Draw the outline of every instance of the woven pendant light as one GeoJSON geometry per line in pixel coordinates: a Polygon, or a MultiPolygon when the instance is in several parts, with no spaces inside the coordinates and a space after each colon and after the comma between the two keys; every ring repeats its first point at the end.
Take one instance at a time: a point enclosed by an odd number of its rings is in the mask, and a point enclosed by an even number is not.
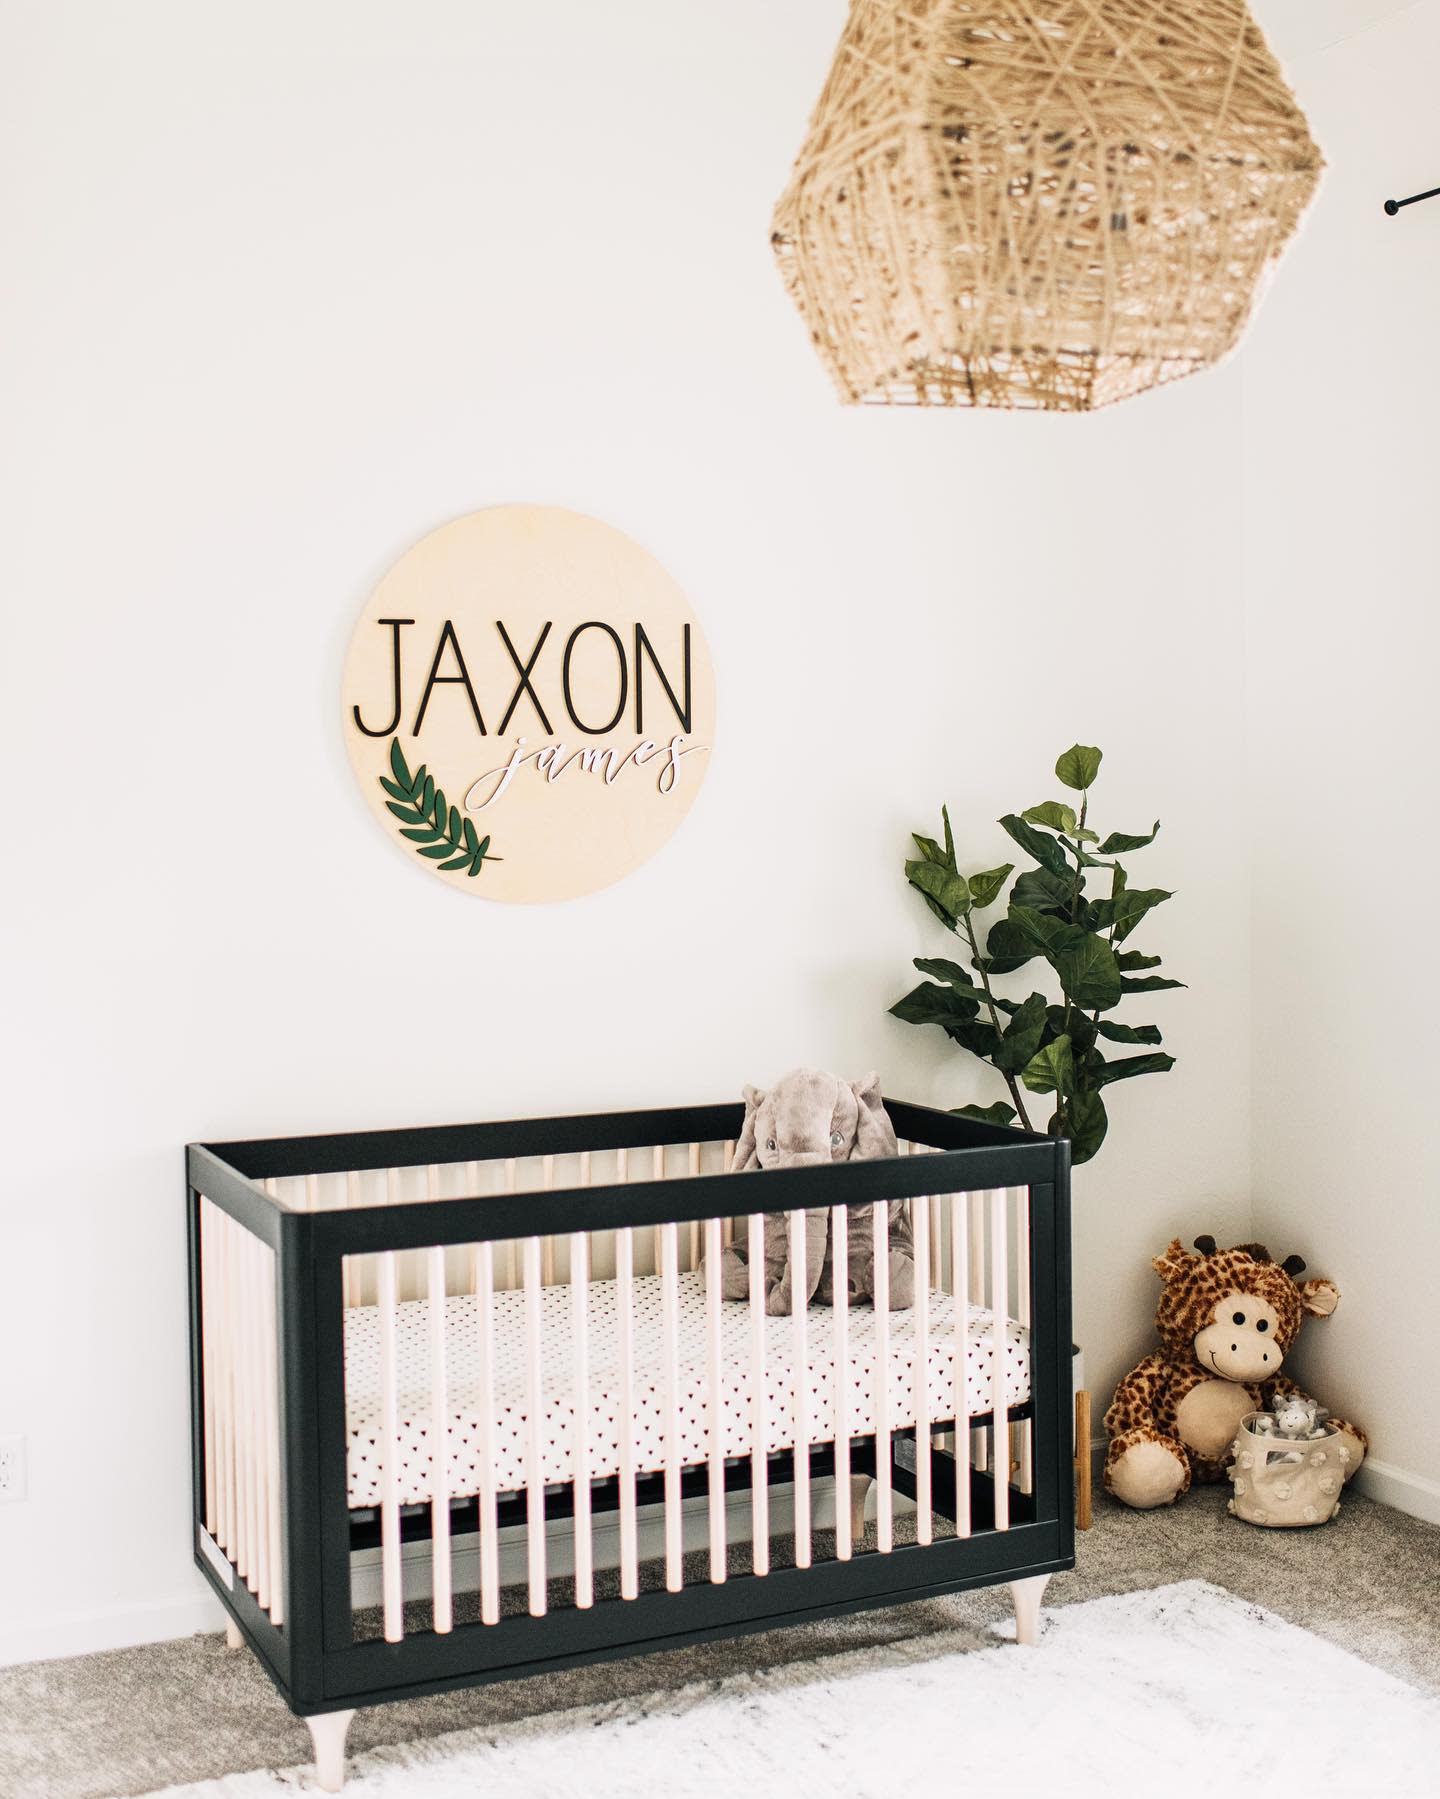
{"type": "Polygon", "coordinates": [[[856,0],[793,175],[775,211],[773,241],[786,282],[845,401],[1089,410],[1213,365],[1238,342],[1264,277],[1312,196],[1323,162],[1305,120],[1244,0],[856,0]]]}

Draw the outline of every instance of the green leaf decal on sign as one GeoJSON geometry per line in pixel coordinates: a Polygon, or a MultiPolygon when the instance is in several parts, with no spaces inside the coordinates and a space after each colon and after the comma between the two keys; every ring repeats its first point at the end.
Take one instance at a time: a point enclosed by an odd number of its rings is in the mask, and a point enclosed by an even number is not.
{"type": "Polygon", "coordinates": [[[403,822],[400,835],[415,846],[419,854],[438,863],[442,871],[463,869],[469,879],[478,875],[486,862],[502,860],[490,854],[491,837],[478,838],[472,822],[450,803],[423,766],[412,775],[397,739],[392,740],[389,762],[392,779],[382,775],[377,779],[390,798],[385,802],[387,810],[403,822]]]}

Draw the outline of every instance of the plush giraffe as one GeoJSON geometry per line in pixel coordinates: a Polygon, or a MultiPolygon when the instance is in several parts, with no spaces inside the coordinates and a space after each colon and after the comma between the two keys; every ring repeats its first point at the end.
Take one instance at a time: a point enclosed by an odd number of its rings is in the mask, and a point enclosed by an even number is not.
{"type": "MultiPolygon", "coordinates": [[[[1220,1251],[1211,1236],[1201,1236],[1190,1253],[1177,1238],[1152,1264],[1163,1282],[1155,1319],[1161,1346],[1120,1382],[1104,1422],[1110,1437],[1104,1475],[1106,1488],[1128,1505],[1142,1510],[1174,1502],[1196,1481],[1213,1482],[1225,1479],[1229,1454],[1241,1417],[1267,1408],[1277,1395],[1309,1398],[1281,1369],[1306,1317],[1328,1317],[1339,1303],[1339,1290],[1327,1279],[1298,1280],[1306,1265],[1295,1255],[1276,1265],[1262,1244],[1249,1243],[1220,1251]]],[[[1341,1432],[1337,1452],[1348,1480],[1364,1459],[1367,1439],[1357,1427],[1335,1418],[1341,1432]]]]}

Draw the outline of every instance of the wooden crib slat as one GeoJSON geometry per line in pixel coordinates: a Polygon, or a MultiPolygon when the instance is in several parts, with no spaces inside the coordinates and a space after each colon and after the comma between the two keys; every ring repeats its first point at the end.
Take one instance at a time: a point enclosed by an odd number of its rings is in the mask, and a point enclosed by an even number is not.
{"type": "Polygon", "coordinates": [[[632,1227],[620,1227],[615,1234],[616,1287],[620,1370],[619,1439],[619,1472],[621,1587],[621,1599],[635,1599],[638,1595],[636,1496],[634,1456],[634,1331],[633,1308],[634,1235],[632,1227]]]}
{"type": "Polygon", "coordinates": [[[216,1383],[215,1333],[217,1321],[215,1297],[215,1209],[210,1201],[202,1196],[199,1201],[201,1296],[201,1359],[204,1400],[203,1430],[205,1530],[218,1541],[216,1383]]]}
{"type": "MultiPolygon", "coordinates": [[[[505,1286],[512,1291],[520,1285],[518,1257],[519,1251],[516,1240],[510,1240],[506,1246],[507,1276],[505,1286]]],[[[516,1157],[505,1158],[504,1167],[504,1189],[507,1195],[513,1194],[517,1188],[518,1162],[516,1157]]]]}
{"type": "Polygon", "coordinates": [[[243,1295],[246,1384],[246,1436],[249,1477],[247,1526],[249,1538],[249,1566],[247,1584],[262,1608],[269,1610],[270,1588],[268,1510],[262,1437],[262,1347],[260,1321],[260,1254],[264,1246],[247,1231],[243,1236],[243,1295]]]}
{"type": "Polygon", "coordinates": [[[277,1627],[283,1625],[285,1618],[280,1480],[279,1387],[278,1349],[277,1282],[278,1271],[274,1252],[267,1247],[261,1247],[261,1301],[260,1316],[262,1351],[263,1449],[266,1472],[266,1522],[271,1620],[277,1627]]]}
{"type": "Polygon", "coordinates": [[[547,1608],[545,1514],[543,1464],[544,1432],[543,1355],[543,1332],[540,1239],[531,1236],[523,1241],[523,1268],[526,1332],[526,1379],[528,1424],[526,1457],[528,1598],[529,1614],[534,1617],[544,1616],[547,1608]]]}
{"type": "MultiPolygon", "coordinates": [[[[398,1488],[397,1302],[398,1272],[396,1251],[384,1251],[379,1253],[377,1293],[380,1353],[383,1466],[381,1516],[382,1601],[384,1638],[391,1643],[401,1641],[404,1635],[403,1586],[398,1488]]],[[[399,1170],[387,1169],[387,1202],[393,1205],[399,1203],[399,1170]]]]}
{"type": "Polygon", "coordinates": [[[748,1260],[751,1331],[752,1436],[752,1571],[758,1576],[767,1575],[769,1568],[768,1474],[765,1371],[764,1215],[756,1213],[748,1216],[748,1260]]]}
{"type": "Polygon", "coordinates": [[[678,1227],[673,1221],[660,1226],[664,1432],[664,1465],[663,1498],[666,1588],[670,1591],[680,1591],[683,1585],[683,1526],[681,1480],[682,1471],[679,1414],[678,1316],[678,1227]]]}
{"type": "MultiPolygon", "coordinates": [[[[343,1304],[347,1309],[363,1304],[363,1258],[353,1255],[343,1257],[343,1304]]],[[[348,1170],[345,1175],[345,1208],[355,1208],[360,1204],[360,1176],[357,1170],[348,1170]]]]}
{"type": "MultiPolygon", "coordinates": [[[[480,1162],[473,1160],[465,1163],[465,1191],[467,1195],[479,1197],[480,1189],[480,1162]]],[[[472,1295],[478,1295],[480,1287],[479,1245],[471,1244],[469,1250],[469,1287],[472,1295]]]]}
{"type": "MultiPolygon", "coordinates": [[[[983,1308],[985,1304],[985,1221],[988,1203],[983,1193],[977,1193],[969,1197],[968,1216],[970,1235],[969,1255],[970,1277],[970,1300],[975,1307],[983,1308]]],[[[976,1467],[981,1471],[988,1470],[987,1435],[981,1426],[975,1431],[972,1441],[972,1456],[976,1467]]]]}
{"type": "MultiPolygon", "coordinates": [[[[579,1230],[570,1236],[570,1275],[573,1355],[575,1433],[573,1451],[573,1505],[575,1556],[575,1605],[582,1610],[593,1605],[593,1563],[589,1434],[590,1428],[588,1327],[589,1235],[579,1230]]],[[[589,1152],[582,1154],[582,1185],[588,1185],[589,1152]]]]}
{"type": "Polygon", "coordinates": [[[494,1452],[494,1265],[493,1244],[487,1241],[474,1245],[473,1282],[477,1304],[479,1384],[478,1432],[480,1461],[479,1496],[479,1578],[482,1622],[491,1626],[499,1621],[498,1528],[494,1452]]]}
{"type": "MultiPolygon", "coordinates": [[[[432,1609],[435,1633],[446,1634],[452,1629],[452,1595],[449,1442],[450,1432],[446,1356],[446,1255],[444,1247],[434,1245],[427,1250],[427,1292],[430,1332],[431,1368],[430,1420],[431,1456],[432,1609]]],[[[427,1167],[427,1198],[439,1199],[439,1166],[427,1167]]]]}
{"type": "Polygon", "coordinates": [[[236,1551],[236,1452],[234,1428],[234,1325],[232,1295],[231,1237],[235,1227],[227,1214],[217,1214],[216,1255],[217,1465],[217,1496],[219,1532],[217,1540],[233,1562],[236,1551]]]}
{"type": "MultiPolygon", "coordinates": [[[[547,1236],[543,1241],[543,1284],[547,1286],[555,1284],[556,1273],[555,1258],[555,1239],[547,1236]]],[[[554,1189],[555,1165],[555,1154],[545,1154],[542,1164],[542,1182],[543,1190],[548,1192],[554,1189]]]]}
{"type": "Polygon", "coordinates": [[[792,1355],[793,1366],[792,1403],[794,1426],[794,1513],[795,1566],[802,1569],[811,1566],[811,1534],[808,1398],[806,1213],[795,1209],[788,1214],[791,1277],[792,1355]]]}
{"type": "MultiPolygon", "coordinates": [[[[1026,1187],[1015,1190],[1017,1209],[1016,1233],[1017,1321],[1028,1332],[1031,1322],[1030,1257],[1030,1189],[1026,1187]]],[[[1033,1490],[1033,1441],[1031,1420],[1025,1418],[1017,1427],[1019,1442],[1019,1484],[1021,1492],[1029,1496],[1033,1490]]]]}
{"type": "MultiPolygon", "coordinates": [[[[665,1145],[655,1145],[652,1149],[652,1180],[661,1181],[665,1178],[665,1145]]],[[[653,1235],[653,1270],[656,1275],[660,1275],[662,1258],[662,1226],[655,1225],[653,1235]]]]}
{"type": "Polygon", "coordinates": [[[836,1554],[840,1561],[851,1559],[853,1539],[850,1444],[848,1257],[848,1208],[836,1205],[830,1213],[831,1234],[834,1353],[833,1391],[836,1531],[836,1554]]]}
{"type": "MultiPolygon", "coordinates": [[[[722,1145],[723,1162],[722,1167],[725,1172],[731,1172],[735,1151],[735,1140],[725,1140],[722,1145]]],[[[733,1244],[735,1220],[730,1216],[722,1220],[722,1247],[729,1247],[733,1244]]]]}
{"type": "Polygon", "coordinates": [[[917,1543],[927,1546],[932,1540],[932,1447],[930,1431],[929,1378],[929,1313],[931,1218],[930,1199],[926,1197],[915,1200],[912,1212],[914,1253],[915,1313],[915,1342],[913,1376],[915,1427],[917,1543]]]}
{"type": "Polygon", "coordinates": [[[889,1389],[890,1362],[889,1345],[889,1273],[888,1204],[883,1201],[873,1204],[874,1258],[875,1362],[874,1391],[878,1550],[888,1554],[893,1546],[893,1510],[889,1389]]]}
{"type": "MultiPolygon", "coordinates": [[[[693,1271],[699,1268],[700,1261],[701,1226],[699,1220],[690,1222],[689,1231],[688,1270],[693,1271]]],[[[701,1144],[697,1141],[689,1144],[688,1161],[688,1173],[692,1179],[699,1176],[701,1165],[701,1144]]]]}
{"type": "Polygon", "coordinates": [[[992,1347],[991,1448],[993,1463],[995,1530],[1002,1531],[1009,1527],[1009,1450],[1006,1397],[1005,1359],[1008,1297],[1007,1191],[998,1189],[990,1194],[992,1347]]]}
{"type": "MultiPolygon", "coordinates": [[[[249,1360],[250,1355],[249,1332],[247,1233],[237,1224],[234,1232],[231,1267],[234,1367],[237,1498],[235,1565],[239,1576],[249,1586],[253,1567],[253,1468],[249,1447],[249,1407],[250,1403],[249,1360]]],[[[273,1183],[266,1183],[267,1191],[273,1191],[273,1183]]]]}
{"type": "Polygon", "coordinates": [[[723,1584],[727,1573],[727,1543],[724,1474],[724,1397],[723,1386],[721,1257],[723,1252],[720,1219],[705,1220],[705,1252],[704,1261],[707,1318],[708,1514],[711,1583],[723,1584]]]}
{"type": "Polygon", "coordinates": [[[956,1535],[964,1539],[971,1534],[970,1472],[971,1444],[968,1379],[970,1270],[969,1265],[969,1226],[970,1194],[955,1193],[950,1196],[951,1285],[954,1323],[953,1377],[955,1417],[954,1448],[957,1482],[957,1506],[956,1535]]]}

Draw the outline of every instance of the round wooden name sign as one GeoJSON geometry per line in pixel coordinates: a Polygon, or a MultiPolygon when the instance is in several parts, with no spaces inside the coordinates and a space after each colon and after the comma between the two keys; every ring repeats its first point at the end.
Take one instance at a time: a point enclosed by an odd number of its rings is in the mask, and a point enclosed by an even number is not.
{"type": "Polygon", "coordinates": [[[610,885],[659,850],[692,805],[708,765],[715,728],[715,683],[704,639],[682,593],[654,559],[618,531],[582,515],[542,506],[504,506],[463,516],[420,540],[382,578],[353,634],[343,678],[344,725],[350,757],[366,799],[387,833],[414,864],[462,892],[515,903],[567,899],[610,885]]]}

